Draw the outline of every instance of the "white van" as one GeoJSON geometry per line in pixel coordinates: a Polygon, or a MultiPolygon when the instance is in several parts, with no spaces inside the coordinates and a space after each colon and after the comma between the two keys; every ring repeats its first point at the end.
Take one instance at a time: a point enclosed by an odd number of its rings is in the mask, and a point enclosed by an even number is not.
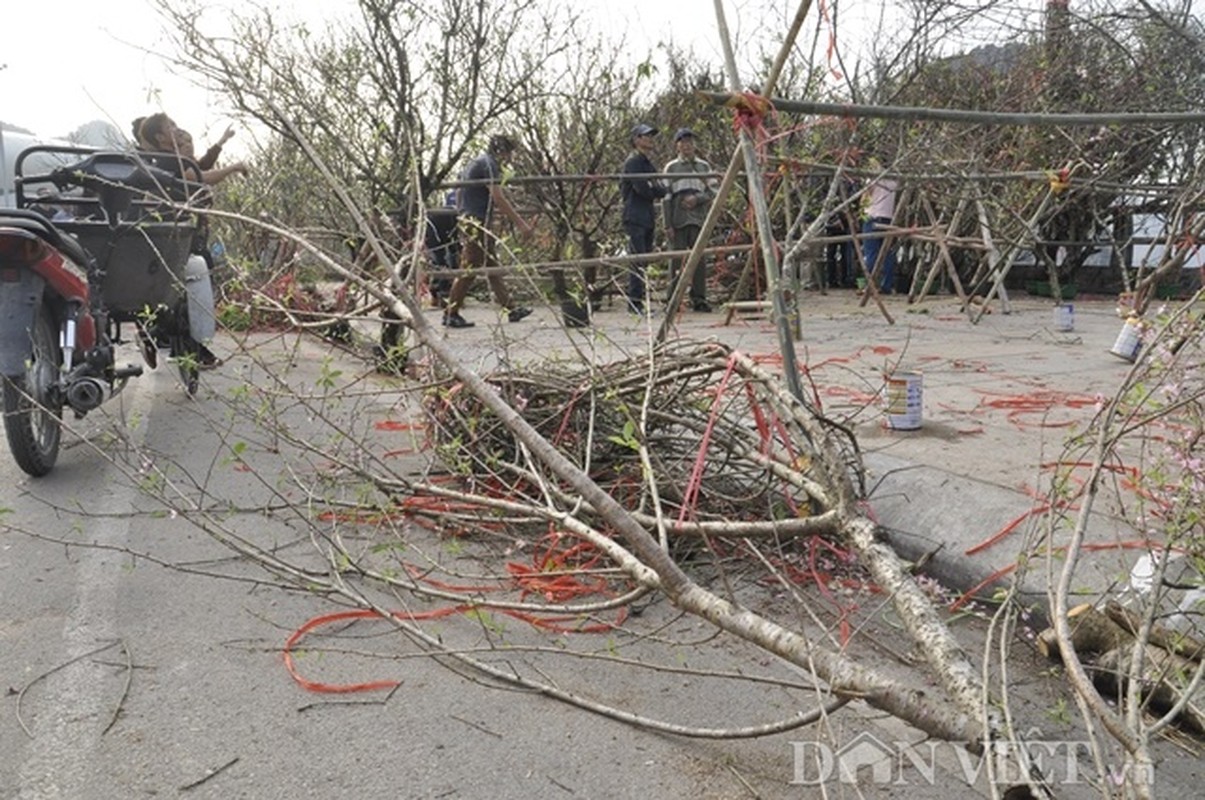
{"type": "Polygon", "coordinates": [[[14,173],[17,157],[24,148],[37,143],[36,138],[29,135],[6,130],[0,125],[0,208],[6,208],[15,207],[16,201],[14,190],[14,173]]]}
{"type": "MultiPolygon", "coordinates": [[[[5,129],[0,125],[0,208],[11,208],[17,206],[14,179],[18,156],[27,148],[41,144],[51,144],[64,145],[62,141],[47,139],[28,134],[5,129]]],[[[57,159],[50,154],[39,154],[32,157],[22,166],[23,174],[46,173],[61,165],[61,159],[57,159]]]]}

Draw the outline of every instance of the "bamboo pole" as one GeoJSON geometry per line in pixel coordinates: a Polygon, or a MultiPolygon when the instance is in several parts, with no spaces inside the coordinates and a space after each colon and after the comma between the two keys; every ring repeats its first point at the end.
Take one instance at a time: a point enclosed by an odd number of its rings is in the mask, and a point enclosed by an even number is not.
{"type": "MultiPolygon", "coordinates": [[[[1205,123],[1205,112],[1117,113],[1095,113],[1063,114],[990,112],[954,109],[830,103],[803,101],[766,97],[776,111],[847,118],[866,118],[1044,127],[1087,127],[1145,125],[1191,125],[1205,123]]],[[[716,104],[730,106],[742,102],[742,96],[735,92],[728,93],[700,91],[700,96],[716,104]]]]}
{"type": "MultiPolygon", "coordinates": [[[[743,149],[738,146],[731,160],[688,261],[683,267],[671,297],[668,312],[658,332],[657,343],[663,342],[673,321],[676,317],[684,294],[702,257],[701,244],[706,241],[718,217],[718,210],[722,205],[740,173],[743,149]]],[[[810,6],[810,0],[805,0],[800,6],[789,30],[785,41],[767,79],[766,85],[770,91],[776,83],[810,6]]],[[[730,49],[722,17],[722,8],[717,1],[716,8],[726,45],[730,49]]],[[[757,165],[746,162],[746,169],[753,170],[757,165]]],[[[741,286],[737,285],[738,297],[741,286]]],[[[728,321],[732,320],[730,309],[728,321]]],[[[740,283],[744,282],[744,273],[740,283]]]]}
{"type": "MultiPolygon", "coordinates": [[[[759,237],[767,280],[767,290],[771,297],[775,314],[775,326],[783,363],[783,372],[787,387],[794,398],[801,403],[806,402],[798,367],[792,334],[793,323],[780,280],[780,268],[777,250],[774,245],[771,220],[765,194],[764,182],[753,141],[748,130],[742,126],[738,131],[740,151],[744,159],[750,197],[759,231],[759,237]]],[[[767,94],[772,92],[810,6],[810,0],[802,1],[765,84],[767,94]]],[[[721,0],[714,0],[714,8],[730,85],[735,93],[741,85],[729,32],[721,0]]],[[[794,313],[798,314],[798,297],[796,293],[794,313]]]]}
{"type": "MultiPolygon", "coordinates": [[[[915,301],[919,305],[930,291],[933,282],[943,269],[947,272],[963,307],[969,313],[970,300],[963,288],[948,245],[956,238],[949,235],[956,227],[966,206],[967,198],[962,196],[945,233],[938,229],[932,241],[939,250],[935,265],[930,271],[921,290],[915,301]]],[[[930,220],[936,224],[937,216],[928,197],[923,195],[922,201],[930,220]]]]}
{"type": "Polygon", "coordinates": [[[977,322],[988,309],[992,294],[998,294],[1001,300],[1001,309],[1004,314],[1011,314],[1011,305],[1004,282],[1008,269],[1007,264],[1002,270],[1001,265],[1005,259],[1011,260],[1014,249],[1011,245],[1002,253],[993,239],[987,211],[980,188],[975,186],[975,201],[979,226],[986,250],[988,272],[993,281],[992,287],[973,321],[977,322]]]}
{"type": "MultiPolygon", "coordinates": [[[[1054,193],[1048,189],[1045,194],[1038,208],[1026,223],[1026,234],[1029,240],[1024,244],[1027,246],[1036,240],[1035,229],[1038,221],[1049,205],[1054,193]]],[[[972,320],[972,324],[978,324],[986,310],[997,288],[1003,289],[1003,282],[1012,264],[1008,264],[994,282],[978,311],[972,320]]],[[[1020,246],[1019,242],[1013,246],[1013,250],[1020,246]]]]}

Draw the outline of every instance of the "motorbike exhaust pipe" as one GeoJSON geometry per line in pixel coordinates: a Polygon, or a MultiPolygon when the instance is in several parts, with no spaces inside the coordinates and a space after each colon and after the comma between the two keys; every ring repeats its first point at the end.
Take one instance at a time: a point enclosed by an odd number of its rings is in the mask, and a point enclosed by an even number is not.
{"type": "Polygon", "coordinates": [[[76,412],[82,414],[98,407],[109,398],[109,387],[102,381],[92,377],[79,377],[69,382],[66,388],[66,399],[69,406],[76,412]]]}

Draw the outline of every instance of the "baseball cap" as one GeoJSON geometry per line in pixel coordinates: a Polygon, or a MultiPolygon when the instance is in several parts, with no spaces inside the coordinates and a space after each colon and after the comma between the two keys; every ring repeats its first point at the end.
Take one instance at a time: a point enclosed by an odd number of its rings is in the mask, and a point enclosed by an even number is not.
{"type": "Polygon", "coordinates": [[[647,135],[655,135],[659,132],[658,129],[646,123],[639,123],[632,128],[631,134],[631,138],[634,139],[637,137],[647,135]]]}
{"type": "Polygon", "coordinates": [[[673,141],[677,142],[684,138],[690,137],[694,139],[695,135],[691,129],[683,127],[678,129],[674,134],[673,141]]]}
{"type": "Polygon", "coordinates": [[[513,153],[516,149],[515,143],[513,139],[506,135],[499,134],[491,137],[488,144],[488,148],[489,152],[496,155],[513,153]]]}

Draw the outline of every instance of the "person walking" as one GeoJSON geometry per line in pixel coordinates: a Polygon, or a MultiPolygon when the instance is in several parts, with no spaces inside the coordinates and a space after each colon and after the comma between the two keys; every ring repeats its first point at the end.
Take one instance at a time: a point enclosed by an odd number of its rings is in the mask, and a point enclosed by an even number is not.
{"type": "Polygon", "coordinates": [[[459,267],[460,251],[460,244],[458,232],[458,215],[455,196],[451,195],[445,202],[443,207],[427,207],[425,214],[424,246],[429,258],[428,288],[433,304],[439,308],[445,308],[453,280],[449,277],[438,274],[445,270],[455,270],[459,267]]]}
{"type": "MultiPolygon", "coordinates": [[[[665,203],[665,214],[672,250],[688,250],[694,247],[716,194],[715,177],[703,177],[713,171],[709,163],[697,155],[695,134],[688,128],[679,128],[674,135],[674,142],[678,157],[668,162],[663,171],[672,177],[667,178],[668,199],[665,203]]],[[[691,307],[698,312],[710,312],[711,307],[707,299],[707,262],[704,258],[699,261],[693,274],[689,296],[691,307]]],[[[670,269],[670,298],[672,298],[686,258],[673,258],[670,269]]]]}
{"type": "MultiPolygon", "coordinates": [[[[882,233],[894,220],[898,183],[893,179],[880,175],[872,180],[866,191],[866,217],[862,228],[863,234],[870,234],[862,243],[864,266],[869,279],[874,277],[875,269],[879,266],[880,292],[885,295],[890,295],[894,292],[895,280],[896,256],[891,238],[882,233]]],[[[876,169],[882,167],[878,161],[872,159],[871,166],[876,169]]]]}
{"type": "MultiPolygon", "coordinates": [[[[456,194],[461,245],[460,264],[466,270],[497,267],[496,244],[498,237],[494,229],[498,210],[514,222],[521,232],[529,235],[534,232],[534,224],[519,214],[501,185],[502,166],[510,161],[515,151],[514,141],[505,135],[495,135],[490,140],[486,152],[469,162],[461,176],[462,180],[476,182],[459,188],[456,194]]],[[[451,328],[467,328],[476,324],[463,318],[460,312],[475,277],[470,271],[453,280],[445,306],[442,324],[451,328]]],[[[502,275],[491,273],[486,276],[495,299],[511,322],[518,322],[532,313],[530,308],[512,305],[510,295],[502,275]]]]}
{"type": "MultiPolygon", "coordinates": [[[[662,182],[645,176],[656,174],[656,169],[649,157],[654,147],[654,139],[659,129],[641,122],[632,128],[630,138],[632,150],[622,166],[620,186],[623,208],[622,222],[629,240],[628,255],[635,256],[654,252],[656,218],[653,203],[667,194],[667,187],[662,182]]],[[[637,314],[644,314],[646,309],[646,282],[647,262],[628,263],[627,301],[629,310],[637,314]]]]}

